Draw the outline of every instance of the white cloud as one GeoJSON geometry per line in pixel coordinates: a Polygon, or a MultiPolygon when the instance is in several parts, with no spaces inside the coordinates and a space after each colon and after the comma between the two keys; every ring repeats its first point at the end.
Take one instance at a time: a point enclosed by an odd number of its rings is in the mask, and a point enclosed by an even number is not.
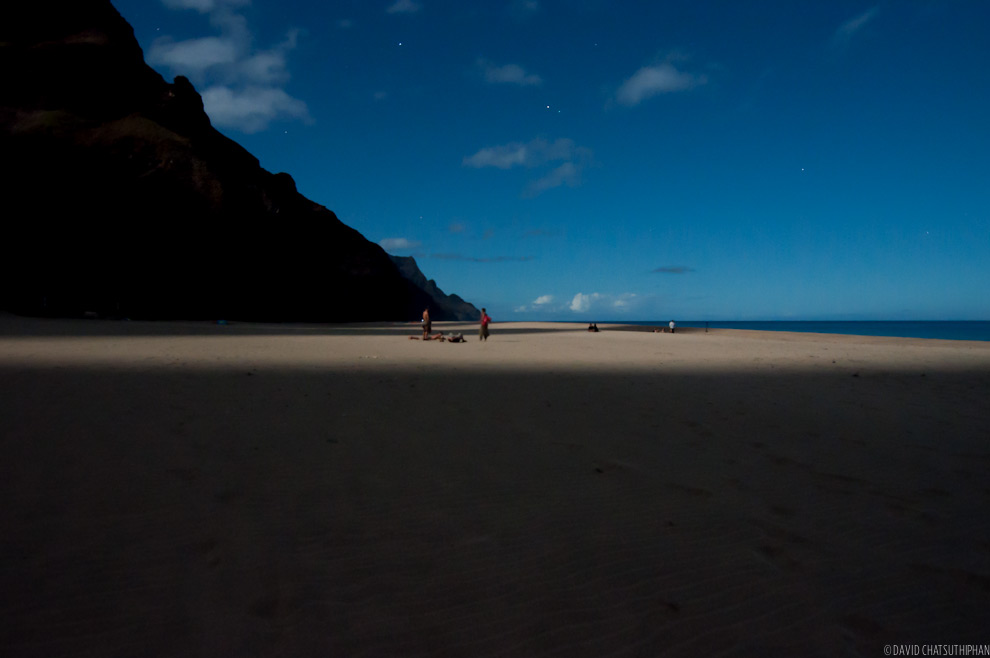
{"type": "Polygon", "coordinates": [[[527,143],[515,142],[499,146],[484,148],[474,154],[463,159],[463,165],[475,168],[492,167],[504,169],[520,166],[531,168],[541,166],[551,162],[563,160],[567,161],[589,159],[591,153],[589,149],[577,146],[571,139],[563,138],[550,142],[540,137],[527,143]]]}
{"type": "Polygon", "coordinates": [[[308,109],[305,103],[292,97],[280,88],[248,87],[241,89],[234,89],[224,86],[214,86],[205,90],[202,94],[205,109],[214,124],[223,127],[233,128],[249,134],[263,131],[274,119],[287,117],[304,120],[310,120],[308,109]]]}
{"type": "Polygon", "coordinates": [[[574,312],[581,313],[592,311],[601,313],[612,312],[622,313],[630,311],[641,303],[641,299],[636,293],[624,293],[617,295],[594,293],[587,294],[577,293],[569,304],[569,309],[574,312]]]}
{"type": "Polygon", "coordinates": [[[844,23],[836,32],[833,38],[833,45],[838,46],[845,45],[857,33],[871,21],[876,17],[880,7],[874,7],[868,10],[844,23]]]}
{"type": "Polygon", "coordinates": [[[414,249],[422,244],[418,241],[412,241],[405,238],[385,238],[380,241],[379,244],[384,250],[388,251],[414,249]]]}
{"type": "MultiPolygon", "coordinates": [[[[589,149],[577,146],[572,139],[561,138],[545,146],[540,153],[546,162],[561,160],[571,160],[589,158],[591,153],[589,149]]],[[[546,143],[542,140],[535,140],[535,143],[546,143]]]]}
{"type": "Polygon", "coordinates": [[[599,299],[601,295],[597,293],[585,294],[581,293],[577,293],[572,300],[569,306],[570,310],[577,312],[583,312],[588,311],[591,307],[592,303],[599,299]]]}
{"type": "Polygon", "coordinates": [[[527,168],[544,167],[553,163],[559,163],[530,184],[524,192],[524,196],[535,196],[547,190],[564,185],[573,187],[580,183],[581,173],[593,157],[591,150],[577,145],[572,139],[563,138],[550,142],[540,137],[527,143],[515,142],[498,146],[483,148],[474,154],[463,159],[462,165],[474,168],[494,167],[500,169],[508,169],[519,166],[527,168]]]}
{"type": "Polygon", "coordinates": [[[464,158],[463,164],[470,167],[479,168],[491,166],[503,169],[508,169],[517,165],[527,165],[527,148],[525,144],[513,143],[508,145],[484,148],[473,155],[464,158]]]}
{"type": "Polygon", "coordinates": [[[549,312],[556,312],[560,310],[559,307],[552,307],[554,299],[554,295],[541,295],[531,303],[522,305],[515,308],[514,311],[518,313],[537,311],[544,313],[549,312]]]}
{"type": "Polygon", "coordinates": [[[566,162],[552,170],[547,174],[531,184],[527,190],[527,194],[531,196],[535,196],[547,190],[564,185],[571,187],[575,187],[580,181],[580,168],[572,162],[566,162]]]}
{"type": "Polygon", "coordinates": [[[286,66],[286,57],[281,51],[271,50],[258,53],[240,62],[237,67],[239,76],[246,80],[257,83],[277,84],[286,82],[289,76],[286,66]]]}
{"type": "Polygon", "coordinates": [[[707,83],[707,78],[703,75],[696,75],[678,71],[670,62],[654,66],[649,66],[641,68],[621,85],[616,93],[616,99],[621,105],[634,106],[646,99],[659,94],[686,90],[707,83]]]}
{"type": "Polygon", "coordinates": [[[422,7],[421,5],[413,0],[398,0],[386,9],[386,12],[390,14],[410,14],[418,12],[422,7]]]}
{"type": "Polygon", "coordinates": [[[664,308],[669,312],[669,302],[661,302],[656,295],[625,292],[616,294],[595,292],[589,293],[578,292],[572,297],[559,300],[556,296],[548,294],[539,296],[535,300],[515,307],[514,311],[518,313],[531,313],[542,317],[557,316],[572,318],[572,314],[580,314],[589,319],[605,320],[621,318],[648,317],[658,317],[666,311],[659,310],[664,308]]]}
{"type": "Polygon", "coordinates": [[[193,9],[210,14],[210,22],[222,33],[218,36],[205,37],[176,42],[168,36],[155,40],[148,52],[148,63],[169,69],[173,74],[187,76],[202,92],[204,107],[214,125],[250,133],[262,131],[273,121],[284,119],[312,121],[306,103],[289,95],[283,87],[289,80],[288,55],[297,45],[299,30],[289,30],[282,42],[268,49],[255,50],[252,45],[253,37],[245,17],[237,12],[236,8],[250,4],[250,0],[162,0],[166,6],[175,9],[193,9]]]}
{"type": "Polygon", "coordinates": [[[155,40],[149,50],[148,61],[153,65],[163,65],[173,69],[184,71],[187,77],[198,78],[204,70],[214,66],[235,63],[238,58],[239,47],[232,39],[220,37],[208,37],[176,42],[166,37],[155,40]]]}
{"type": "Polygon", "coordinates": [[[487,60],[481,59],[477,63],[483,70],[486,81],[490,83],[501,84],[515,84],[521,86],[540,86],[543,82],[542,78],[537,74],[529,73],[519,65],[513,64],[508,64],[501,66],[497,66],[487,60]]]}

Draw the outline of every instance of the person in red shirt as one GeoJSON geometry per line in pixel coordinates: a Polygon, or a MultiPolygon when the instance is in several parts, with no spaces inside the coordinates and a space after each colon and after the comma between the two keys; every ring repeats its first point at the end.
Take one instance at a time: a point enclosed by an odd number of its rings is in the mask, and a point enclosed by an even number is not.
{"type": "Polygon", "coordinates": [[[479,333],[479,341],[486,341],[489,335],[488,325],[491,323],[492,319],[488,316],[485,308],[483,308],[481,315],[481,323],[479,333]]]}

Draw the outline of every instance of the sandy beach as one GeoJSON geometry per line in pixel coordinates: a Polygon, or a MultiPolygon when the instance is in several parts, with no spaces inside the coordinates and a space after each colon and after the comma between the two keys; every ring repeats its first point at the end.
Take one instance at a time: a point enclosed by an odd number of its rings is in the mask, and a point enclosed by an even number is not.
{"type": "Polygon", "coordinates": [[[0,656],[703,656],[723,655],[882,656],[885,644],[986,644],[990,585],[990,343],[712,330],[657,334],[604,325],[595,335],[579,324],[495,323],[490,340],[479,344],[475,324],[434,323],[434,331],[463,331],[469,343],[417,342],[418,324],[320,326],[44,320],[0,315],[0,656]]]}

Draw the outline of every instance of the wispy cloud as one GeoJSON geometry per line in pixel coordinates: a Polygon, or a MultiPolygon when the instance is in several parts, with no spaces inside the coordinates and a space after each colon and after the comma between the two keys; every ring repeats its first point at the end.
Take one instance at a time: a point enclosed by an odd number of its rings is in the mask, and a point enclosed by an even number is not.
{"type": "Polygon", "coordinates": [[[509,64],[498,66],[487,60],[480,58],[477,62],[478,67],[482,70],[486,81],[495,84],[512,84],[520,86],[539,86],[543,84],[541,76],[527,71],[522,67],[516,64],[509,64]]]}
{"type": "Polygon", "coordinates": [[[148,56],[149,61],[154,64],[163,64],[173,69],[185,71],[188,78],[197,78],[210,67],[233,64],[238,60],[239,48],[234,39],[217,37],[207,37],[179,42],[172,42],[166,37],[157,40],[153,43],[148,56]]]}
{"type": "Polygon", "coordinates": [[[841,47],[845,45],[870,22],[875,18],[879,11],[879,7],[874,7],[841,24],[833,36],[832,43],[834,47],[841,47]]]}
{"type": "Polygon", "coordinates": [[[684,274],[696,271],[692,268],[685,266],[667,265],[669,266],[664,266],[658,267],[652,271],[653,273],[668,274],[684,274]]]}
{"type": "Polygon", "coordinates": [[[547,190],[564,185],[571,187],[577,186],[580,182],[580,178],[581,168],[573,162],[568,161],[560,165],[552,170],[544,176],[530,184],[526,191],[526,196],[535,196],[547,190]]]}
{"type": "Polygon", "coordinates": [[[495,167],[501,169],[507,169],[517,166],[523,166],[529,168],[538,167],[554,161],[572,161],[590,157],[591,151],[586,148],[577,146],[572,139],[563,138],[550,142],[540,137],[527,143],[513,142],[505,145],[483,148],[474,154],[463,159],[463,164],[472,168],[495,167]]]}
{"type": "Polygon", "coordinates": [[[500,169],[510,169],[516,167],[539,168],[558,163],[527,187],[525,195],[534,196],[548,190],[562,185],[575,186],[580,182],[581,171],[592,161],[592,150],[576,145],[572,139],[563,138],[550,142],[539,137],[527,143],[516,142],[482,149],[470,156],[465,157],[461,163],[465,166],[475,168],[493,167],[500,169]]]}
{"type": "Polygon", "coordinates": [[[525,144],[513,143],[507,145],[484,148],[474,154],[463,159],[462,164],[473,168],[494,167],[502,169],[508,169],[518,165],[529,166],[526,160],[530,158],[525,144]]]}
{"type": "Polygon", "coordinates": [[[615,100],[622,105],[632,107],[651,97],[661,94],[687,90],[706,83],[708,78],[704,75],[687,73],[680,71],[669,61],[658,65],[642,67],[620,86],[615,95],[615,100]]]}
{"type": "Polygon", "coordinates": [[[397,238],[386,238],[379,241],[379,245],[388,252],[400,250],[407,250],[419,247],[421,243],[418,241],[414,241],[403,237],[397,238]]]}
{"type": "Polygon", "coordinates": [[[412,0],[398,0],[387,7],[386,12],[390,14],[411,14],[419,12],[422,8],[421,4],[412,0]]]}
{"type": "Polygon", "coordinates": [[[163,0],[164,5],[173,9],[191,9],[209,15],[211,23],[221,34],[179,41],[167,36],[155,40],[149,49],[147,59],[150,64],[166,68],[174,75],[185,75],[201,90],[205,109],[215,126],[252,133],[264,130],[273,121],[284,119],[311,120],[306,103],[289,95],[284,88],[290,77],[288,69],[288,55],[297,45],[299,30],[290,30],[281,42],[267,49],[254,49],[253,35],[244,16],[236,10],[248,4],[250,0],[163,0]]]}

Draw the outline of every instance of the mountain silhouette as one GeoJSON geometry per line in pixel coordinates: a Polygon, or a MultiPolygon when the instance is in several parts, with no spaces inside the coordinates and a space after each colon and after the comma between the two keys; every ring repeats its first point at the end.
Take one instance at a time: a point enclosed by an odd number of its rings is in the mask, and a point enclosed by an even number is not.
{"type": "Polygon", "coordinates": [[[428,305],[435,319],[474,319],[478,311],[461,300],[447,304],[434,284],[427,291],[416,283],[423,275],[405,266],[406,276],[384,250],[341,222],[333,212],[299,194],[290,175],[265,171],[253,155],[212,127],[199,94],[188,80],[179,76],[170,84],[146,64],[132,29],[108,0],[37,0],[9,3],[0,13],[0,177],[5,192],[0,307],[23,314],[70,316],[92,313],[107,316],[160,319],[235,319],[269,321],[351,321],[416,319],[428,305]]]}

